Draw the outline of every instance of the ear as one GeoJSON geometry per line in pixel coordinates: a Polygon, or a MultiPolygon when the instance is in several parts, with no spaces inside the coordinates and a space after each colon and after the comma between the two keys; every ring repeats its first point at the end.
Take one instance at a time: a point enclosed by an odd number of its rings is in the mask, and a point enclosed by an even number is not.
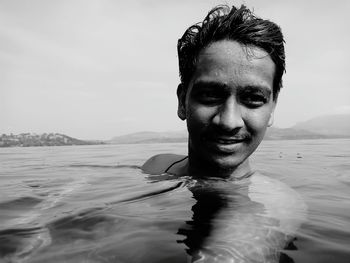
{"type": "Polygon", "coordinates": [[[181,120],[185,120],[186,118],[186,109],[185,105],[186,95],[186,91],[184,86],[181,82],[181,84],[179,84],[177,90],[178,104],[178,108],[177,112],[178,116],[181,120]]]}
{"type": "Polygon", "coordinates": [[[274,113],[276,105],[276,101],[274,101],[273,107],[271,112],[270,115],[268,122],[268,127],[271,127],[273,125],[274,119],[274,113]]]}

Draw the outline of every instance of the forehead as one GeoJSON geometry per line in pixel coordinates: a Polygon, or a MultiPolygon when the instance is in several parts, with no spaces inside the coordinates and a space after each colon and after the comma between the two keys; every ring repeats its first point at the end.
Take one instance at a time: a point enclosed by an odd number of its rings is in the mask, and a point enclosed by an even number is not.
{"type": "Polygon", "coordinates": [[[195,71],[191,82],[204,81],[213,81],[220,82],[228,86],[233,86],[237,85],[242,86],[256,85],[268,87],[272,90],[275,70],[275,65],[268,53],[260,48],[252,46],[244,46],[235,41],[229,40],[224,40],[212,43],[201,51],[198,56],[195,71]]]}

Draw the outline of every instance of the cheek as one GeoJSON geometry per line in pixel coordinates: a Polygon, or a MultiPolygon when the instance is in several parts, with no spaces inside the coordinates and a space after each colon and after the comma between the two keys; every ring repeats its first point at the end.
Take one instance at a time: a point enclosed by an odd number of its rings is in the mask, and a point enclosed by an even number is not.
{"type": "Polygon", "coordinates": [[[264,132],[266,130],[271,114],[272,111],[269,109],[264,110],[260,109],[261,110],[251,111],[245,112],[243,118],[246,126],[249,131],[256,133],[264,132]]]}
{"type": "Polygon", "coordinates": [[[187,108],[186,115],[188,124],[196,126],[207,126],[210,122],[211,119],[214,114],[215,116],[215,110],[210,107],[205,107],[201,105],[192,102],[187,105],[192,105],[188,107],[187,108]]]}

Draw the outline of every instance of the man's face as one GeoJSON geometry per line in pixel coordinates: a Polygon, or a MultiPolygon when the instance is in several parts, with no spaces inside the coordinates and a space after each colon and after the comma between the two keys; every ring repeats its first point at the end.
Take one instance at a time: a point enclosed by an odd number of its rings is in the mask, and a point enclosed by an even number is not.
{"type": "Polygon", "coordinates": [[[253,46],[245,47],[235,41],[223,40],[211,44],[199,53],[195,71],[187,88],[179,86],[179,105],[178,114],[181,119],[186,119],[189,136],[189,153],[190,159],[200,165],[227,170],[234,170],[243,163],[254,151],[260,143],[268,126],[272,124],[275,105],[272,95],[275,66],[269,55],[261,49],[253,46]]]}

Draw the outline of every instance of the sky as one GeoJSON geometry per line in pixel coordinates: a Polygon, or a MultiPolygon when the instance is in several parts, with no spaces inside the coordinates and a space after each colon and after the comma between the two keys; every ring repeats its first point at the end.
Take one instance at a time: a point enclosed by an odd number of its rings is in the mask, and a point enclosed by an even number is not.
{"type": "Polygon", "coordinates": [[[348,28],[350,24],[350,1],[298,0],[256,0],[234,1],[200,0],[140,0],[128,1],[106,0],[0,0],[0,134],[6,134],[57,132],[81,139],[109,139],[115,136],[142,131],[177,131],[186,129],[185,123],[179,120],[176,113],[177,107],[176,89],[179,82],[176,46],[177,40],[190,25],[201,21],[209,10],[217,4],[244,4],[255,11],[256,15],[274,22],[281,26],[286,42],[286,73],[276,109],[274,126],[284,128],[317,116],[333,114],[350,113],[350,36],[348,28]]]}

